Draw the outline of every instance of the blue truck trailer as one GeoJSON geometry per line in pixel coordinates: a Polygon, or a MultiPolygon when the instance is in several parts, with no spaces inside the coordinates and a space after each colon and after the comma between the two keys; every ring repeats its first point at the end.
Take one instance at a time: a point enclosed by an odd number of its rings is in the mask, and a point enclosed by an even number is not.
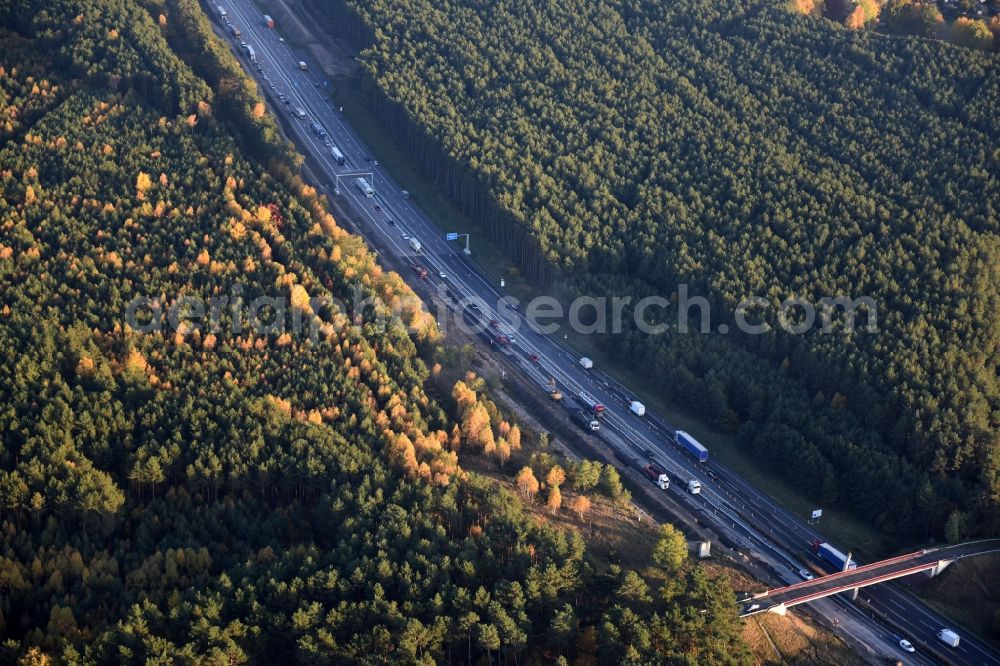
{"type": "Polygon", "coordinates": [[[693,437],[684,431],[678,430],[675,434],[675,439],[676,443],[692,455],[700,462],[705,463],[708,459],[708,450],[693,437]]]}
{"type": "Polygon", "coordinates": [[[820,559],[829,568],[836,572],[844,571],[846,565],[846,570],[851,570],[857,567],[856,563],[852,560],[848,561],[849,556],[844,554],[829,543],[814,541],[811,549],[814,555],[820,559]]]}

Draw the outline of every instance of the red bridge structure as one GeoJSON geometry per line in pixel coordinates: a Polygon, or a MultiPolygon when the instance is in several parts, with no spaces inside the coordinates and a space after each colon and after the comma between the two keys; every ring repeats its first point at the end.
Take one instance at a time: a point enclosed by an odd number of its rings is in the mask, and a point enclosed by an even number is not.
{"type": "Polygon", "coordinates": [[[1000,551],[1000,539],[992,539],[938,548],[930,548],[848,570],[774,589],[756,595],[747,601],[740,615],[746,616],[761,612],[785,613],[789,607],[851,590],[856,597],[859,588],[926,571],[933,577],[958,559],[1000,551]]]}

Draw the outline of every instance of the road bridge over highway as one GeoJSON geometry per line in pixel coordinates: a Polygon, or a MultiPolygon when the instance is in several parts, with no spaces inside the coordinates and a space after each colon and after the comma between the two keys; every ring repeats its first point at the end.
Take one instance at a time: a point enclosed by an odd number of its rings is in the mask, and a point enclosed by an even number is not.
{"type": "Polygon", "coordinates": [[[1000,539],[973,542],[940,548],[930,548],[844,571],[764,592],[755,596],[746,602],[741,612],[741,617],[763,612],[785,613],[789,607],[847,591],[857,592],[859,588],[918,573],[925,572],[936,575],[957,559],[1000,551],[1000,539]]]}

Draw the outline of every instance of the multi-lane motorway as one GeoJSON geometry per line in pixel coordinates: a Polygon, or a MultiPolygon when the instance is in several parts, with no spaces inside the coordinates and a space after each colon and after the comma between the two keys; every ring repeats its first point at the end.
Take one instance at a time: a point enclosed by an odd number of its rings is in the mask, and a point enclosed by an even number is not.
{"type": "MultiPolygon", "coordinates": [[[[783,582],[792,583],[808,557],[807,548],[816,539],[825,540],[815,529],[718,462],[701,465],[674,445],[674,425],[649,410],[643,418],[633,415],[626,405],[636,394],[598,370],[582,368],[576,355],[555,336],[542,334],[525,321],[522,308],[508,306],[509,296],[462,252],[461,244],[445,241],[444,232],[401,189],[339,113],[312,61],[304,72],[297,63],[304,59],[279,38],[279,30],[268,29],[252,0],[223,0],[228,22],[241,28],[242,38],[235,38],[215,11],[216,0],[205,6],[249,72],[255,75],[276,113],[287,115],[291,135],[302,152],[308,154],[358,218],[368,239],[409,263],[425,266],[433,287],[479,309],[484,320],[496,319],[512,342],[501,350],[532,379],[554,377],[563,393],[589,396],[607,407],[600,435],[609,444],[642,458],[648,449],[672,476],[671,492],[733,547],[768,565],[783,582]],[[375,197],[367,197],[354,183],[362,172],[374,188],[375,197]],[[698,479],[703,489],[699,495],[688,495],[684,488],[688,479],[698,479]],[[260,70],[251,62],[241,40],[253,47],[260,70]],[[323,139],[309,127],[318,122],[329,135],[323,139]],[[336,145],[346,160],[338,165],[330,150],[336,145]],[[420,241],[421,252],[414,252],[410,243],[414,237],[420,241]],[[307,117],[299,119],[294,110],[302,109],[307,117]]],[[[877,655],[891,655],[910,663],[933,663],[926,655],[930,650],[940,659],[967,666],[1000,665],[1000,659],[987,646],[965,634],[956,650],[943,645],[934,637],[940,628],[953,625],[898,588],[887,585],[865,589],[870,606],[888,617],[915,644],[929,646],[915,654],[902,653],[885,628],[849,602],[838,597],[817,602],[817,611],[838,616],[838,627],[877,655]]]]}

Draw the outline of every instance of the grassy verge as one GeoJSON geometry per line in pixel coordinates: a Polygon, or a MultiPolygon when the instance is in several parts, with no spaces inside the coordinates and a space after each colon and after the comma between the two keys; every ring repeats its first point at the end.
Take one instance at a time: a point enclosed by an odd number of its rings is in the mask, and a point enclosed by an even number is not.
{"type": "Polygon", "coordinates": [[[912,591],[926,603],[940,613],[955,620],[967,629],[973,632],[996,648],[1000,649],[1000,632],[995,631],[993,626],[994,618],[1000,610],[1000,554],[990,554],[961,560],[950,566],[941,574],[925,584],[911,587],[912,591]]]}
{"type": "MultiPolygon", "coordinates": [[[[365,106],[359,78],[337,80],[335,93],[338,104],[343,104],[345,116],[372,150],[373,156],[391,167],[393,176],[439,226],[448,230],[471,234],[474,260],[490,275],[505,278],[507,291],[522,299],[528,299],[539,294],[537,288],[518,276],[511,263],[489,240],[485,227],[464,214],[446,199],[395,144],[365,106]]],[[[712,455],[739,472],[742,476],[799,515],[806,516],[817,506],[815,502],[761,465],[752,455],[740,450],[731,436],[716,430],[709,424],[682,412],[659,396],[639,390],[636,394],[651,408],[668,416],[670,420],[711,444],[712,455]]],[[[894,551],[899,545],[845,513],[825,508],[821,529],[831,540],[869,558],[894,551]]],[[[606,372],[630,387],[642,387],[648,382],[629,368],[617,365],[600,350],[596,339],[567,332],[568,342],[582,354],[588,355],[606,372]]]]}

